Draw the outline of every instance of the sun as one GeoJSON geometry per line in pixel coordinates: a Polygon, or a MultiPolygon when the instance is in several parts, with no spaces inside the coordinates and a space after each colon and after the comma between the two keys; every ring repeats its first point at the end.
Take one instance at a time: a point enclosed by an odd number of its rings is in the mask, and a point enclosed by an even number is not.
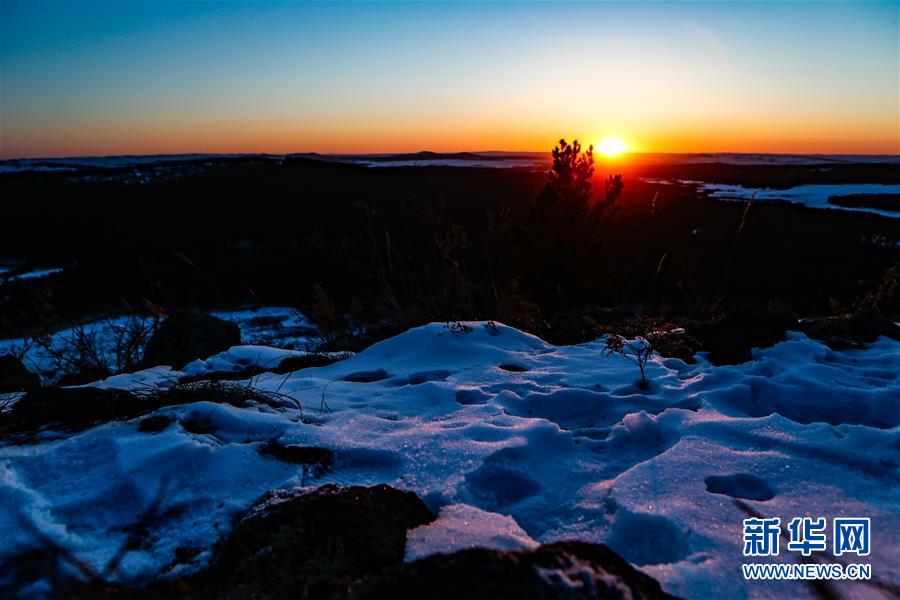
{"type": "Polygon", "coordinates": [[[628,147],[624,141],[617,137],[611,136],[603,139],[597,146],[597,150],[601,153],[610,158],[615,157],[623,153],[628,151],[628,147]]]}

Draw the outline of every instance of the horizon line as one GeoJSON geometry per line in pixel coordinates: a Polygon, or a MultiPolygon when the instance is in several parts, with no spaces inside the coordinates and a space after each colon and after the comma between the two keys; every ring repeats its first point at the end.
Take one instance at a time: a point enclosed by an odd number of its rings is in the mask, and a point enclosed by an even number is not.
{"type": "MultiPolygon", "coordinates": [[[[283,153],[259,151],[253,152],[205,152],[201,151],[185,152],[136,154],[132,153],[112,154],[97,154],[46,156],[23,156],[0,158],[0,162],[21,161],[25,160],[36,161],[52,161],[88,159],[139,158],[208,156],[231,157],[245,157],[256,156],[279,157],[304,156],[303,155],[361,157],[427,154],[443,155],[466,154],[484,155],[491,154],[542,154],[551,155],[551,150],[464,150],[438,151],[421,149],[412,151],[339,152],[300,151],[283,153]]],[[[786,152],[764,151],[700,151],[682,152],[660,151],[641,151],[639,152],[622,152],[621,157],[662,155],[669,156],[713,155],[758,155],[812,157],[862,156],[869,157],[900,157],[900,151],[895,153],[873,152],[786,152]]]]}

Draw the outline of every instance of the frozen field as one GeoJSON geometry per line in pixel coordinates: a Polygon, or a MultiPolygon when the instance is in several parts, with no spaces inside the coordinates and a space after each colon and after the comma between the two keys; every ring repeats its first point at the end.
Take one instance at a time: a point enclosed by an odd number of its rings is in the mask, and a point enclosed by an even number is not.
{"type": "Polygon", "coordinates": [[[645,181],[666,184],[695,185],[701,191],[707,192],[711,198],[727,201],[747,202],[751,197],[756,201],[779,201],[795,203],[819,209],[846,210],[870,213],[893,218],[900,218],[899,212],[867,207],[851,207],[834,205],[828,202],[830,197],[864,194],[900,194],[900,184],[831,184],[827,185],[811,184],[797,186],[787,189],[756,188],[733,185],[684,180],[673,181],[648,179],[645,181]]]}
{"type": "MultiPolygon", "coordinates": [[[[385,483],[417,492],[440,518],[408,535],[407,558],[474,545],[510,548],[572,538],[604,543],[660,581],[669,593],[692,598],[763,597],[778,591],[789,597],[810,597],[814,591],[800,582],[745,582],[740,574],[742,521],[750,511],[772,517],[870,517],[873,523],[872,582],[833,584],[843,598],[891,597],[887,585],[900,586],[900,343],[882,338],[864,349],[836,352],[797,333],[742,365],[715,367],[701,359],[694,365],[657,357],[648,365],[649,390],[637,388],[638,370],[621,356],[605,356],[602,341],[561,348],[506,326],[471,322],[471,332],[453,333],[439,323],[417,328],[377,344],[347,360],[286,375],[265,374],[254,380],[255,387],[290,394],[304,410],[258,406],[243,408],[205,402],[159,409],[177,420],[162,433],[141,433],[135,421],[110,423],[54,441],[0,448],[0,524],[5,536],[0,561],[31,541],[27,521],[92,564],[103,565],[125,538],[124,530],[164,486],[163,505],[144,546],[124,556],[120,578],[138,582],[158,575],[180,547],[201,550],[192,563],[167,573],[174,576],[206,563],[211,545],[227,533],[230,522],[266,490],[288,486],[385,483]],[[328,448],[336,453],[332,472],[315,481],[309,471],[259,455],[259,446],[272,441],[328,448]],[[191,433],[179,424],[192,416],[208,420],[210,433],[191,433]]],[[[196,361],[184,369],[196,373],[253,356],[275,360],[292,352],[258,347],[237,347],[207,361],[196,361]]],[[[171,369],[162,367],[108,379],[101,385],[126,389],[170,381],[171,369]]],[[[772,562],[797,562],[799,554],[783,550],[772,562]]]]}
{"type": "Polygon", "coordinates": [[[814,208],[861,211],[900,219],[900,213],[876,208],[836,206],[828,202],[829,197],[862,194],[900,194],[900,185],[878,184],[863,184],[803,185],[783,190],[763,188],[751,188],[723,184],[701,183],[698,188],[709,193],[711,197],[724,200],[745,201],[752,197],[757,201],[784,201],[801,204],[814,208]]]}

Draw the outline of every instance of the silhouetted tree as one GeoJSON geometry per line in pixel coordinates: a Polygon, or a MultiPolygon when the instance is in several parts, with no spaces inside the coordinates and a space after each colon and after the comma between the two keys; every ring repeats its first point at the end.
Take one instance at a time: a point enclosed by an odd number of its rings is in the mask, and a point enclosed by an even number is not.
{"type": "Polygon", "coordinates": [[[624,187],[622,176],[618,174],[616,175],[610,175],[606,178],[604,186],[604,198],[596,202],[593,207],[595,220],[601,223],[615,212],[616,206],[616,202],[619,198],[624,187]]]}
{"type": "Polygon", "coordinates": [[[566,303],[564,297],[584,286],[584,269],[592,269],[600,238],[599,232],[612,214],[623,187],[622,175],[611,175],[604,181],[604,196],[595,199],[592,181],[594,170],[593,146],[584,151],[577,139],[570,144],[562,138],[552,152],[553,166],[547,183],[537,198],[529,228],[527,244],[531,247],[531,263],[534,267],[534,289],[541,290],[542,305],[558,309],[566,303]]]}
{"type": "Polygon", "coordinates": [[[583,153],[580,143],[576,140],[570,145],[562,138],[552,152],[553,167],[549,174],[549,180],[537,199],[536,207],[540,217],[547,218],[563,218],[576,219],[587,215],[593,194],[591,180],[594,170],[593,146],[589,146],[583,153]]]}

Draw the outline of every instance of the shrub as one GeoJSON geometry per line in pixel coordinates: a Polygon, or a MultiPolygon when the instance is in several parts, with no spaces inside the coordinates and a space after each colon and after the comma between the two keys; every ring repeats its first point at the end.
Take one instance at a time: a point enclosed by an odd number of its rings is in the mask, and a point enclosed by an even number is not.
{"type": "Polygon", "coordinates": [[[99,335],[103,325],[99,324],[89,325],[79,324],[66,334],[56,335],[48,331],[32,337],[32,342],[50,358],[54,371],[69,379],[84,374],[90,374],[89,381],[105,377],[111,374],[132,371],[136,368],[152,335],[159,325],[159,317],[155,315],[149,318],[131,314],[123,321],[117,322],[109,318],[104,325],[110,330],[112,337],[111,348],[102,342],[99,335]]]}
{"type": "Polygon", "coordinates": [[[886,270],[879,285],[877,290],[867,295],[860,303],[860,308],[865,309],[872,310],[881,315],[890,318],[895,319],[900,316],[900,263],[895,263],[886,270]]]}
{"type": "Polygon", "coordinates": [[[640,379],[638,387],[645,390],[650,386],[645,374],[645,367],[654,353],[654,349],[650,341],[646,337],[639,336],[633,340],[629,340],[617,334],[611,334],[606,337],[605,344],[605,354],[608,356],[612,354],[617,354],[625,358],[640,368],[640,379]]]}

